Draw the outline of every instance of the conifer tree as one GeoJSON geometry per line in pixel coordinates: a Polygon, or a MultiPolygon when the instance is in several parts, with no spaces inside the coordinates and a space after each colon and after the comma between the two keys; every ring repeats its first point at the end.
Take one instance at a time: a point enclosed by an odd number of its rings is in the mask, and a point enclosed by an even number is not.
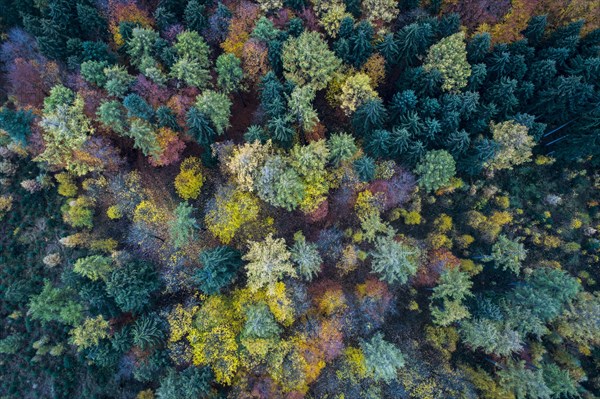
{"type": "Polygon", "coordinates": [[[285,78],[300,86],[308,85],[317,90],[325,88],[342,62],[329,50],[327,43],[320,36],[317,32],[308,32],[304,31],[298,38],[290,37],[285,43],[283,49],[282,56],[285,78]]]}
{"type": "Polygon", "coordinates": [[[100,279],[104,280],[112,270],[114,266],[110,258],[100,255],[93,255],[87,257],[78,259],[73,266],[73,271],[93,281],[100,279]]]}
{"type": "Polygon", "coordinates": [[[357,25],[349,39],[350,58],[354,67],[359,68],[364,64],[371,55],[373,51],[372,43],[374,34],[373,29],[370,23],[366,21],[362,21],[357,25]]]}
{"type": "Polygon", "coordinates": [[[371,253],[372,259],[372,268],[373,272],[378,274],[382,280],[390,284],[397,282],[400,284],[406,284],[409,278],[417,272],[418,265],[418,261],[420,254],[418,248],[397,240],[390,236],[378,237],[375,243],[375,248],[371,253]]]}
{"type": "Polygon", "coordinates": [[[198,0],[190,0],[187,5],[184,12],[184,19],[186,26],[189,30],[193,30],[197,32],[202,32],[207,24],[205,5],[198,0]]]}
{"type": "Polygon", "coordinates": [[[184,81],[188,85],[202,89],[207,87],[210,79],[210,73],[208,68],[210,67],[210,49],[202,37],[195,31],[188,31],[180,33],[177,37],[177,41],[174,46],[177,54],[177,59],[171,69],[171,77],[184,81]]]}
{"type": "Polygon", "coordinates": [[[134,140],[134,148],[141,150],[145,156],[151,156],[155,157],[159,155],[160,151],[160,146],[157,140],[156,132],[150,124],[144,120],[135,118],[131,121],[130,128],[126,133],[126,135],[134,140]]]}
{"type": "Polygon", "coordinates": [[[78,324],[83,316],[83,306],[78,302],[74,300],[74,293],[71,289],[54,287],[50,282],[46,280],[42,290],[39,294],[31,296],[28,304],[29,308],[28,313],[32,319],[42,321],[42,323],[47,323],[53,321],[57,321],[65,324],[74,325],[78,324]]]}
{"type": "Polygon", "coordinates": [[[402,64],[404,66],[412,66],[416,64],[418,57],[424,55],[427,49],[432,43],[434,35],[431,25],[428,23],[412,23],[412,24],[405,26],[396,33],[396,41],[399,51],[398,59],[402,64]]]}
{"type": "Polygon", "coordinates": [[[387,112],[383,104],[382,100],[378,98],[370,99],[357,109],[352,118],[352,126],[359,135],[365,135],[374,130],[381,129],[387,120],[387,112]]]}
{"type": "Polygon", "coordinates": [[[2,108],[0,111],[0,128],[8,133],[12,140],[22,145],[26,144],[27,137],[31,134],[31,124],[34,119],[33,113],[29,110],[11,110],[7,108],[2,108]]]}
{"type": "Polygon", "coordinates": [[[57,85],[51,91],[50,95],[45,99],[42,118],[40,125],[44,131],[45,148],[43,152],[34,159],[38,161],[46,162],[51,165],[61,166],[78,175],[83,175],[95,168],[92,164],[76,158],[74,152],[82,149],[88,138],[94,131],[91,121],[84,113],[84,100],[80,95],[76,95],[69,89],[61,85],[57,85]]]}
{"type": "Polygon", "coordinates": [[[190,135],[196,139],[201,145],[210,145],[213,141],[216,134],[207,116],[196,107],[191,107],[187,113],[186,124],[190,135]]]}
{"type": "Polygon", "coordinates": [[[443,81],[442,90],[452,92],[460,90],[467,86],[469,76],[471,75],[471,67],[467,60],[467,54],[464,41],[465,37],[464,32],[460,32],[448,37],[430,47],[425,61],[424,68],[427,72],[432,69],[437,69],[441,74],[443,81]]]}
{"type": "Polygon", "coordinates": [[[419,184],[421,186],[427,191],[434,191],[447,185],[450,183],[450,179],[455,175],[456,171],[455,162],[451,155],[446,150],[434,150],[426,153],[424,158],[416,167],[415,172],[420,175],[419,184]]]}
{"type": "Polygon", "coordinates": [[[218,76],[217,83],[223,92],[227,94],[245,90],[244,89],[242,82],[244,75],[241,65],[241,60],[233,54],[227,53],[219,56],[216,61],[216,69],[218,76]]]}
{"type": "Polygon", "coordinates": [[[106,284],[106,290],[109,296],[113,297],[120,308],[125,312],[133,312],[138,313],[149,305],[150,296],[159,286],[153,266],[149,263],[144,261],[128,261],[114,269],[108,277],[106,284]]]}
{"type": "Polygon", "coordinates": [[[490,50],[491,44],[491,36],[489,33],[485,32],[474,35],[467,44],[466,48],[468,61],[472,64],[480,63],[484,61],[487,55],[490,50]]]}
{"type": "Polygon", "coordinates": [[[393,66],[398,62],[398,58],[400,53],[399,47],[396,41],[393,33],[389,33],[384,36],[382,41],[377,45],[377,49],[380,54],[385,58],[387,65],[393,66]]]}
{"type": "Polygon", "coordinates": [[[197,221],[192,215],[194,208],[185,202],[181,202],[177,207],[174,213],[175,219],[169,224],[170,232],[175,248],[180,248],[189,242],[190,239],[193,239],[195,230],[198,226],[197,221]]]}
{"type": "Polygon", "coordinates": [[[346,133],[337,133],[333,134],[329,137],[327,145],[330,151],[330,158],[334,165],[337,166],[342,162],[351,159],[353,155],[357,152],[357,147],[354,138],[350,135],[346,133]]]}
{"type": "Polygon", "coordinates": [[[207,295],[213,295],[220,292],[233,281],[238,270],[242,264],[241,255],[237,251],[225,246],[221,246],[208,250],[201,252],[199,259],[202,267],[194,274],[193,279],[198,285],[201,291],[207,295]]]}
{"type": "Polygon", "coordinates": [[[123,100],[123,106],[127,109],[129,118],[139,118],[149,122],[153,119],[154,113],[153,109],[143,98],[136,94],[133,93],[126,96],[123,100]]]}
{"type": "Polygon", "coordinates": [[[242,331],[241,336],[244,338],[262,338],[264,339],[273,337],[279,335],[281,330],[268,307],[265,303],[259,303],[248,308],[246,312],[246,322],[242,331]]]}
{"type": "Polygon", "coordinates": [[[156,390],[156,395],[157,399],[192,399],[200,397],[207,397],[210,393],[210,384],[212,380],[212,374],[208,368],[202,368],[191,366],[180,372],[178,372],[173,369],[169,369],[165,376],[160,379],[160,385],[156,390]]]}
{"type": "Polygon", "coordinates": [[[136,320],[131,330],[132,342],[142,350],[145,350],[158,345],[164,338],[164,332],[162,329],[161,322],[157,315],[153,314],[145,314],[136,320]]]}
{"type": "Polygon", "coordinates": [[[299,276],[308,281],[312,280],[319,272],[323,261],[318,251],[316,244],[307,242],[302,232],[297,232],[294,236],[294,244],[290,250],[292,261],[296,264],[299,276]]]}
{"type": "Polygon", "coordinates": [[[225,94],[216,92],[211,90],[207,90],[197,97],[195,105],[198,110],[207,117],[209,118],[213,125],[217,134],[221,136],[230,125],[229,121],[231,113],[231,102],[225,94]]]}
{"type": "Polygon", "coordinates": [[[492,247],[492,254],[484,258],[485,261],[493,261],[496,267],[501,268],[504,270],[509,270],[518,275],[521,269],[522,263],[525,259],[527,254],[523,244],[515,240],[511,240],[504,235],[500,235],[497,242],[492,247]]]}
{"type": "Polygon", "coordinates": [[[431,311],[434,323],[443,326],[447,326],[457,321],[470,316],[469,312],[463,304],[463,302],[467,297],[472,296],[471,289],[473,284],[469,278],[468,274],[457,269],[447,269],[441,274],[439,284],[432,290],[434,291],[431,297],[432,302],[431,311]],[[441,306],[434,306],[436,302],[441,304],[441,306]]]}
{"type": "Polygon", "coordinates": [[[362,341],[361,346],[364,357],[365,366],[368,373],[375,381],[383,381],[388,383],[397,378],[398,369],[404,367],[405,361],[403,356],[399,349],[393,344],[384,340],[381,333],[377,333],[368,341],[362,341]]]}
{"type": "Polygon", "coordinates": [[[364,156],[355,161],[353,165],[354,169],[361,180],[366,182],[370,181],[374,178],[375,174],[375,166],[376,168],[375,162],[372,157],[364,156]]]}

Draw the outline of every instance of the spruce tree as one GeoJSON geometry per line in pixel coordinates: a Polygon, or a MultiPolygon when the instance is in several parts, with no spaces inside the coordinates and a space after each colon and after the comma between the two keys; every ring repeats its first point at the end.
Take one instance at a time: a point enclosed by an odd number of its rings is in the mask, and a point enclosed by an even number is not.
{"type": "Polygon", "coordinates": [[[210,145],[213,141],[216,133],[206,115],[195,107],[191,107],[188,111],[186,117],[186,124],[189,134],[203,146],[210,145]]]}
{"type": "Polygon", "coordinates": [[[388,66],[393,66],[398,62],[398,58],[400,53],[399,47],[396,41],[393,33],[389,33],[384,36],[382,41],[377,45],[377,49],[380,54],[384,57],[388,66]]]}
{"type": "Polygon", "coordinates": [[[220,292],[234,280],[237,272],[242,265],[241,256],[239,252],[227,246],[220,246],[201,252],[199,259],[202,268],[197,270],[193,277],[193,279],[203,293],[207,295],[213,295],[220,292]]]}
{"type": "Polygon", "coordinates": [[[202,32],[207,24],[206,14],[205,7],[199,0],[190,0],[187,5],[184,12],[184,19],[186,26],[189,30],[193,30],[197,32],[202,32]]]}
{"type": "Polygon", "coordinates": [[[369,100],[359,107],[354,114],[352,120],[352,125],[354,129],[359,135],[363,136],[374,130],[381,129],[387,121],[387,111],[384,106],[382,100],[378,98],[369,100]]]}

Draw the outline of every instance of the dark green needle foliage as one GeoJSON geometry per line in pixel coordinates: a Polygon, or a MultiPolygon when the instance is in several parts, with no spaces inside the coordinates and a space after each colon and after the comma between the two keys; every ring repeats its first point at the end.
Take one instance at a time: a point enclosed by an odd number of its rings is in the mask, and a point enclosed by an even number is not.
{"type": "Polygon", "coordinates": [[[135,260],[126,262],[116,268],[109,276],[106,283],[106,290],[108,295],[112,297],[120,308],[124,311],[138,313],[148,306],[149,306],[152,293],[160,287],[157,278],[153,265],[148,262],[135,260]]]}
{"type": "Polygon", "coordinates": [[[592,398],[600,389],[600,295],[599,291],[600,227],[600,22],[595,1],[526,0],[267,0],[247,1],[175,0],[0,0],[0,398],[178,399],[259,398],[462,398],[507,399],[592,398]],[[190,202],[179,199],[182,183],[203,185],[190,202]]]}
{"type": "Polygon", "coordinates": [[[357,109],[352,118],[352,125],[356,133],[363,137],[373,130],[381,129],[386,122],[388,117],[386,109],[381,99],[372,99],[363,104],[357,109]]]}
{"type": "Polygon", "coordinates": [[[373,158],[367,156],[363,156],[354,162],[354,169],[361,180],[366,182],[370,181],[374,178],[375,174],[375,166],[376,168],[375,162],[373,158]]]}
{"type": "Polygon", "coordinates": [[[213,141],[216,134],[215,130],[214,130],[208,117],[202,112],[195,107],[191,107],[187,113],[186,124],[189,133],[200,145],[210,145],[213,141]]]}
{"type": "Polygon", "coordinates": [[[33,121],[34,117],[31,111],[21,110],[13,110],[6,108],[2,108],[0,111],[0,129],[6,131],[12,140],[22,145],[26,144],[27,137],[31,134],[31,122],[33,121]]]}
{"type": "Polygon", "coordinates": [[[238,271],[242,265],[241,255],[237,251],[226,246],[221,246],[213,249],[203,251],[200,255],[199,260],[202,266],[194,275],[193,279],[203,293],[210,295],[218,293],[232,282],[235,278],[238,271]]]}
{"type": "Polygon", "coordinates": [[[161,319],[155,314],[145,314],[136,320],[131,329],[132,342],[136,346],[143,350],[147,350],[160,344],[164,339],[164,333],[161,319]]]}
{"type": "Polygon", "coordinates": [[[159,399],[194,399],[200,397],[205,397],[209,395],[210,391],[210,383],[213,378],[212,374],[209,369],[191,366],[180,372],[173,369],[169,369],[165,376],[161,378],[159,387],[156,391],[156,397],[159,399]]]}

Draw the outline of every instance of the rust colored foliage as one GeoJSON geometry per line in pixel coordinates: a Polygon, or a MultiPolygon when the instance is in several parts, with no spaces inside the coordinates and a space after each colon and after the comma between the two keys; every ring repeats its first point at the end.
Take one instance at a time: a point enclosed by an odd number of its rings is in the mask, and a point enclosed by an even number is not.
{"type": "Polygon", "coordinates": [[[428,258],[427,262],[422,263],[412,283],[417,287],[431,287],[435,286],[440,276],[445,269],[452,269],[460,267],[460,260],[447,249],[442,248],[431,251],[428,255],[428,258]]]}
{"type": "Polygon", "coordinates": [[[268,50],[265,44],[255,39],[250,39],[243,45],[242,56],[243,69],[247,74],[251,82],[255,85],[259,83],[262,76],[263,76],[269,71],[268,50]]]}
{"type": "Polygon", "coordinates": [[[14,97],[21,106],[27,106],[40,107],[43,103],[44,98],[50,93],[50,89],[55,85],[60,82],[59,69],[55,62],[47,62],[18,58],[8,67],[7,80],[9,83],[8,94],[14,97]]]}
{"type": "Polygon", "coordinates": [[[337,319],[322,320],[316,341],[317,342],[321,352],[324,355],[325,361],[329,362],[339,356],[344,348],[343,335],[340,321],[337,319]]]}
{"type": "Polygon", "coordinates": [[[87,117],[91,119],[95,118],[97,110],[100,105],[106,98],[105,94],[101,90],[91,89],[82,89],[77,92],[84,98],[85,103],[84,108],[84,112],[87,117]]]}
{"type": "Polygon", "coordinates": [[[194,104],[195,100],[195,95],[176,94],[168,100],[167,105],[176,115],[177,123],[181,126],[186,126],[186,114],[190,107],[194,104]]]}
{"type": "Polygon", "coordinates": [[[245,1],[240,2],[235,10],[235,16],[230,22],[228,34],[226,40],[221,44],[221,48],[226,52],[234,54],[238,58],[242,57],[244,45],[248,39],[260,12],[260,7],[256,4],[245,1]]]}
{"type": "Polygon", "coordinates": [[[307,132],[305,132],[305,138],[307,142],[316,141],[318,141],[325,138],[326,133],[326,129],[324,125],[320,123],[317,122],[315,126],[311,131],[307,132]]]}
{"type": "Polygon", "coordinates": [[[185,27],[181,24],[175,24],[170,26],[165,30],[163,34],[165,39],[171,43],[171,44],[175,42],[176,40],[177,35],[185,31],[185,27]]]}
{"type": "Polygon", "coordinates": [[[359,310],[362,316],[369,320],[375,326],[382,326],[386,316],[390,310],[392,302],[394,297],[390,292],[386,283],[380,280],[372,278],[368,278],[363,284],[358,284],[356,287],[356,294],[359,304],[359,310]]]}
{"type": "Polygon", "coordinates": [[[177,133],[167,128],[160,128],[157,132],[157,140],[161,149],[159,157],[151,157],[149,160],[150,164],[154,166],[166,166],[177,162],[180,158],[182,153],[185,148],[185,144],[179,137],[177,133]]]}
{"type": "Polygon", "coordinates": [[[279,388],[271,378],[267,376],[262,375],[260,376],[249,376],[247,384],[248,384],[246,392],[241,392],[236,398],[243,399],[265,399],[272,398],[281,397],[281,392],[279,392],[279,388]]]}
{"type": "Polygon", "coordinates": [[[483,24],[493,25],[501,21],[502,17],[508,13],[511,7],[511,0],[457,0],[452,1],[445,1],[442,11],[444,13],[457,13],[460,15],[462,24],[466,26],[472,31],[483,24]]]}
{"type": "Polygon", "coordinates": [[[329,203],[326,199],[320,203],[316,209],[308,214],[306,214],[306,218],[309,223],[315,223],[320,221],[326,218],[328,214],[329,210],[329,203]]]}
{"type": "Polygon", "coordinates": [[[112,34],[115,44],[119,47],[125,44],[124,39],[119,31],[119,25],[123,22],[129,22],[134,23],[146,28],[153,26],[153,21],[148,12],[138,7],[138,6],[134,0],[121,1],[119,0],[109,0],[108,4],[109,14],[109,28],[112,34]]]}
{"type": "Polygon", "coordinates": [[[171,94],[168,88],[165,86],[158,85],[147,78],[143,75],[139,74],[132,88],[133,91],[138,94],[142,97],[151,105],[155,108],[157,108],[167,102],[171,94]]]}
{"type": "Polygon", "coordinates": [[[304,8],[298,16],[304,21],[305,29],[309,31],[320,31],[320,27],[318,19],[313,9],[311,8],[304,8]]]}
{"type": "Polygon", "coordinates": [[[125,160],[120,154],[118,149],[107,138],[99,136],[92,136],[87,140],[82,149],[82,151],[76,153],[76,158],[78,157],[87,162],[100,166],[104,170],[111,172],[118,172],[121,167],[125,164],[125,160]]]}
{"type": "Polygon", "coordinates": [[[284,8],[279,10],[270,18],[276,27],[280,29],[285,29],[286,25],[290,19],[291,15],[290,11],[288,9],[284,8]]]}
{"type": "Polygon", "coordinates": [[[388,210],[394,207],[401,205],[407,201],[415,187],[416,182],[414,175],[398,167],[392,179],[386,180],[375,180],[369,185],[368,190],[374,194],[381,193],[384,199],[384,210],[388,210]]]}

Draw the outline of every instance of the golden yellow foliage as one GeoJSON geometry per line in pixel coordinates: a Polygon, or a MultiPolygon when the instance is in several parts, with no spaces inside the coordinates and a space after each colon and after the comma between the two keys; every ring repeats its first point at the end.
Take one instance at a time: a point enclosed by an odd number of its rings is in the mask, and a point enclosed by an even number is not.
{"type": "Polygon", "coordinates": [[[379,53],[375,53],[367,60],[362,69],[362,72],[369,76],[371,83],[374,88],[378,87],[384,81],[385,77],[385,60],[383,56],[379,53]]]}
{"type": "Polygon", "coordinates": [[[459,335],[455,327],[439,327],[427,326],[425,331],[427,341],[440,351],[446,360],[449,360],[453,352],[456,351],[459,335]]]}
{"type": "Polygon", "coordinates": [[[361,379],[366,378],[367,374],[367,371],[364,354],[360,348],[352,347],[347,347],[344,352],[344,359],[347,363],[352,373],[357,377],[361,379]]]}
{"type": "Polygon", "coordinates": [[[58,191],[59,195],[66,197],[72,197],[76,196],[77,192],[77,186],[74,181],[73,176],[66,172],[56,174],[54,177],[59,184],[58,187],[58,191]]]}
{"type": "Polygon", "coordinates": [[[471,381],[479,391],[482,399],[515,399],[514,393],[505,390],[486,372],[482,368],[474,369],[464,365],[459,368],[471,381]]]}
{"type": "Polygon", "coordinates": [[[150,389],[146,389],[148,390],[140,391],[136,397],[136,399],[154,399],[155,397],[153,391],[150,389]]]}
{"type": "Polygon", "coordinates": [[[294,309],[291,301],[286,292],[286,288],[284,282],[276,282],[274,288],[268,290],[265,299],[271,312],[277,321],[285,326],[290,326],[294,321],[294,309]]]}
{"type": "Polygon", "coordinates": [[[456,243],[461,249],[465,249],[469,247],[475,240],[474,237],[468,234],[463,234],[465,235],[461,235],[456,238],[456,243]]]}
{"type": "Polygon", "coordinates": [[[341,287],[333,287],[326,290],[317,300],[317,306],[319,311],[328,316],[344,311],[347,307],[346,299],[341,287]]]}
{"type": "Polygon", "coordinates": [[[155,203],[154,203],[149,200],[144,200],[139,203],[135,209],[133,218],[134,222],[157,223],[165,223],[167,220],[166,213],[162,210],[157,207],[155,203]]]}
{"type": "Polygon", "coordinates": [[[417,225],[421,224],[422,219],[420,213],[416,211],[410,211],[402,210],[402,215],[404,218],[404,223],[408,225],[417,225]]]}
{"type": "Polygon", "coordinates": [[[170,330],[169,342],[176,342],[182,339],[190,333],[192,326],[193,317],[200,307],[196,306],[188,307],[184,308],[181,304],[177,304],[175,308],[173,308],[167,317],[167,320],[169,324],[169,332],[170,330]]]}
{"type": "Polygon", "coordinates": [[[179,196],[184,200],[197,199],[200,193],[200,190],[204,182],[204,177],[200,160],[195,157],[188,157],[180,164],[180,171],[175,180],[175,188],[179,196]]]}
{"type": "Polygon", "coordinates": [[[373,89],[370,76],[364,73],[358,73],[351,76],[346,79],[341,87],[341,93],[338,100],[340,101],[342,110],[348,115],[352,114],[360,106],[371,99],[378,98],[377,92],[373,89]]]}
{"type": "Polygon", "coordinates": [[[449,215],[445,214],[441,214],[439,217],[434,220],[434,226],[439,233],[445,233],[451,230],[453,224],[452,219],[449,215]]]}
{"type": "Polygon", "coordinates": [[[113,220],[120,219],[123,215],[122,211],[118,205],[113,205],[109,207],[108,208],[106,212],[106,213],[109,219],[113,220]]]}
{"type": "Polygon", "coordinates": [[[447,235],[439,233],[430,233],[427,237],[427,242],[430,247],[434,249],[438,249],[443,247],[448,249],[452,247],[452,241],[447,235]]]}
{"type": "Polygon", "coordinates": [[[91,240],[89,243],[89,248],[94,251],[98,251],[107,253],[111,253],[117,249],[119,243],[115,239],[111,238],[103,239],[91,240]]]}
{"type": "Polygon", "coordinates": [[[222,243],[227,244],[232,240],[238,231],[243,225],[256,220],[259,212],[259,200],[251,193],[234,190],[230,196],[217,194],[215,201],[215,207],[207,212],[205,219],[208,228],[214,236],[218,238],[222,243]]]}

